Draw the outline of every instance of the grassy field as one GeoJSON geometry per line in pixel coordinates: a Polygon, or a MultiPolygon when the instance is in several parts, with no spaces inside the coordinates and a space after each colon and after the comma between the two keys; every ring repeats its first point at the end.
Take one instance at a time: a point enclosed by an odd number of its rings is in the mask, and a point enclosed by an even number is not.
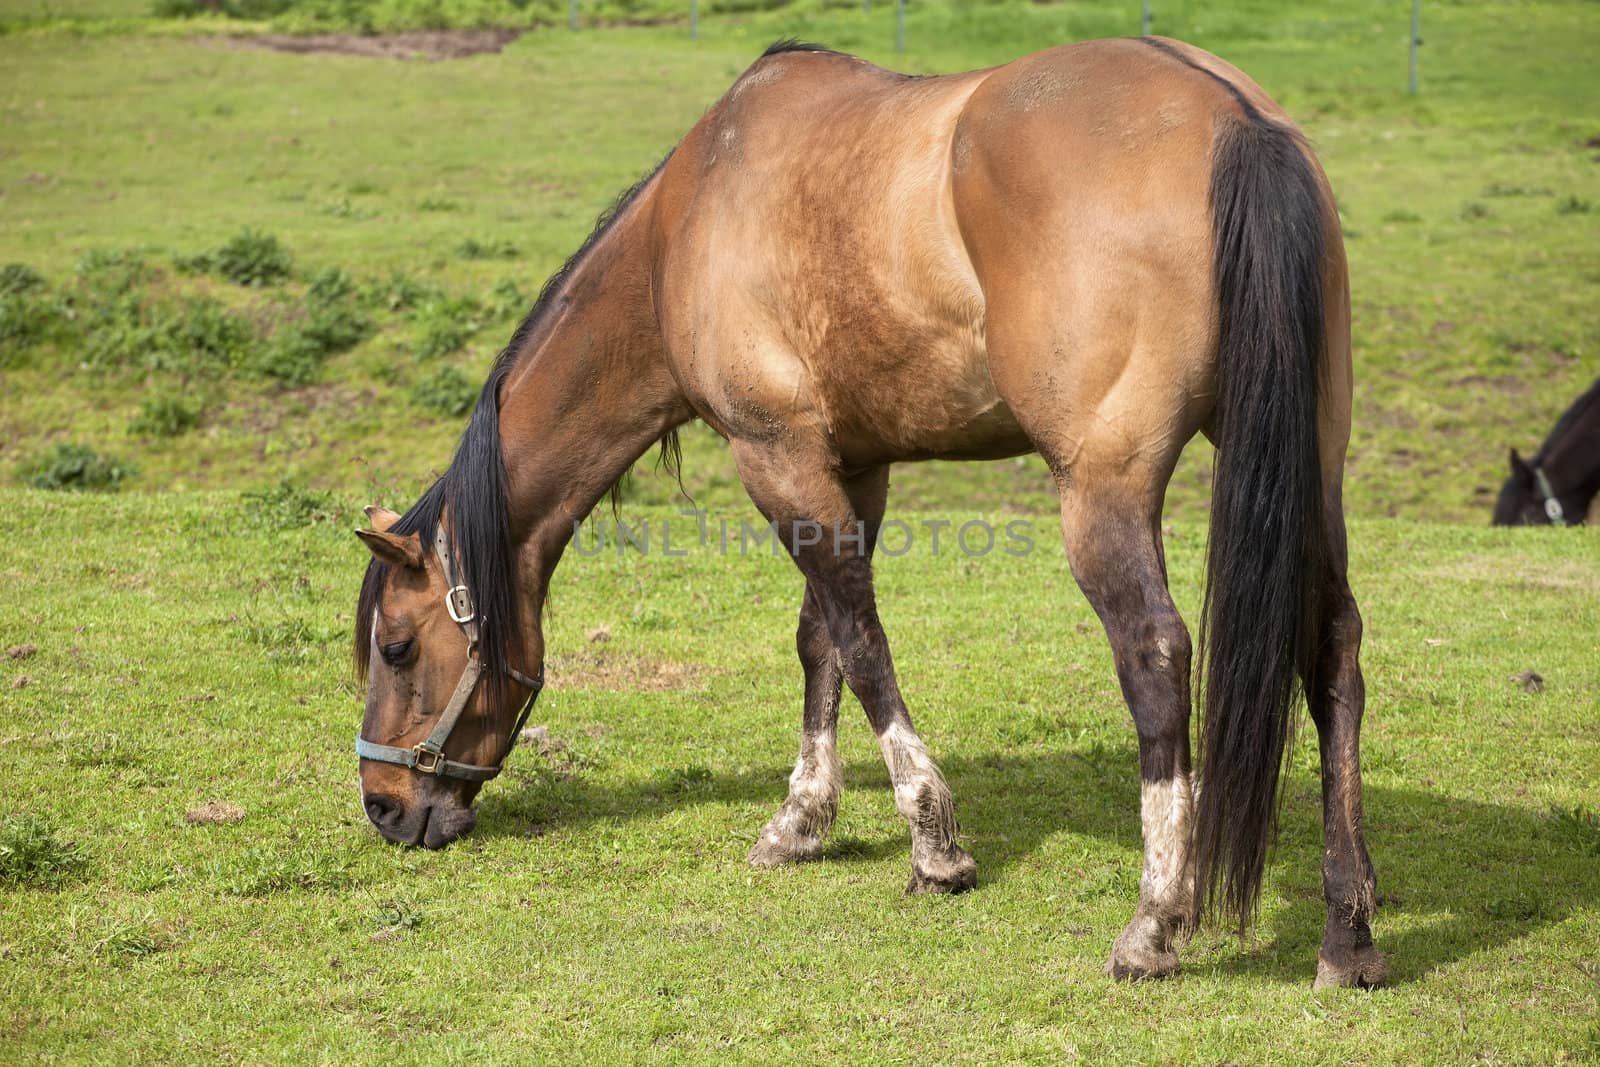
{"type": "MultiPolygon", "coordinates": [[[[893,55],[890,6],[798,2],[778,12],[708,17],[695,43],[681,25],[530,32],[498,53],[439,63],[280,53],[231,39],[269,24],[152,19],[143,0],[0,0],[0,586],[0,1063],[246,1061],[844,1061],[1535,1064],[1600,1061],[1600,544],[1594,530],[1489,531],[1484,526],[1510,443],[1530,451],[1600,366],[1600,16],[1591,2],[1426,6],[1422,96],[1404,96],[1405,10],[1392,4],[1158,4],[1157,29],[1216,50],[1255,76],[1307,127],[1334,182],[1347,228],[1355,303],[1357,403],[1349,482],[1354,584],[1367,618],[1367,810],[1393,987],[1367,995],[1311,993],[1322,916],[1315,746],[1301,735],[1261,918],[1245,941],[1203,930],[1174,982],[1118,987],[1099,970],[1138,893],[1137,748],[1102,635],[1061,558],[1048,480],[1037,461],[897,468],[890,516],[1030,521],[1038,551],[1023,559],[913,553],[879,566],[881,605],[913,713],[949,777],[981,888],[959,899],[902,899],[909,849],[874,742],[849,698],[842,738],[847,790],[825,862],[778,872],[746,868],[744,852],[783,796],[800,714],[793,567],[772,558],[570,558],[556,578],[543,722],[555,742],[520,749],[480,803],[480,829],[442,854],[386,847],[366,825],[353,782],[360,694],[348,676],[349,617],[366,552],[347,531],[369,500],[402,507],[449,458],[464,401],[533,295],[615,193],[660,158],[769,40],[794,33],[918,73],[974,67],[1065,40],[1137,31],[1136,4],[912,4],[907,55],[893,55]],[[23,483],[99,477],[122,488],[114,495],[45,493],[23,483]]],[[[1195,621],[1209,456],[1195,447],[1173,484],[1168,549],[1178,604],[1195,621]]],[[[717,438],[687,427],[685,484],[697,503],[734,522],[754,517],[717,438]]],[[[672,482],[641,472],[622,515],[659,523],[676,516],[672,482]]]]}
{"type": "MultiPolygon", "coordinates": [[[[1600,821],[1594,769],[1600,766],[1600,542],[1595,531],[1476,531],[1372,520],[1354,527],[1355,571],[1368,622],[1367,824],[1380,882],[1379,943],[1392,953],[1394,987],[1367,995],[1310,992],[1323,915],[1314,744],[1300,740],[1261,918],[1247,941],[1203,931],[1173,982],[1118,987],[1099,970],[1138,893],[1137,752],[1101,634],[1071,582],[1048,516],[1033,517],[1038,551],[1025,559],[911,553],[880,566],[881,602],[912,708],[947,773],[981,878],[978,892],[954,899],[902,898],[909,849],[872,736],[852,704],[841,732],[847,787],[826,860],[794,870],[752,871],[743,854],[784,793],[800,708],[791,634],[799,587],[789,563],[763,556],[569,558],[556,588],[549,689],[535,716],[565,748],[521,748],[480,802],[480,829],[440,854],[389,847],[364,825],[349,750],[360,708],[346,669],[353,584],[365,559],[344,515],[300,527],[301,509],[210,494],[94,498],[7,490],[0,499],[1,580],[14,591],[4,638],[38,646],[31,658],[2,661],[0,768],[9,810],[49,821],[53,840],[29,823],[33,874],[0,891],[0,1060],[442,1061],[785,1061],[924,1062],[1552,1063],[1600,1055],[1600,821]],[[242,809],[238,824],[188,825],[184,814],[212,801],[242,809]],[[1543,693],[1525,693],[1515,674],[1541,673],[1543,693]]],[[[1193,618],[1202,531],[1182,524],[1170,540],[1177,599],[1193,618]]],[[[675,512],[636,508],[636,517],[660,523],[675,512]]]]}
{"type": "MultiPolygon", "coordinates": [[[[708,21],[697,44],[679,26],[583,32],[536,30],[498,54],[440,63],[278,54],[196,34],[215,24],[150,24],[183,33],[95,32],[96,20],[0,37],[0,259],[27,263],[50,285],[32,303],[69,308],[62,338],[0,343],[0,471],[15,471],[63,439],[134,463],[139,487],[235,487],[282,475],[323,487],[408,499],[447,456],[460,419],[417,402],[416,390],[451,366],[476,381],[543,278],[579,243],[597,211],[669,148],[771,38],[797,32],[915,71],[967,69],[1060,41],[1130,30],[1126,4],[914,8],[908,55],[893,57],[887,14],[817,9],[708,21]],[[371,329],[353,349],[329,355],[309,381],[284,382],[193,359],[160,359],[123,333],[93,329],[109,289],[105,256],[138,250],[146,264],[136,292],[181,318],[189,301],[209,301],[247,322],[258,344],[274,323],[293,318],[308,280],[333,267],[380,293],[367,305],[371,329]],[[176,270],[173,260],[218,248],[246,227],[276,237],[294,258],[290,279],[251,289],[176,270]],[[191,424],[170,437],[135,427],[150,397],[181,396],[191,424]],[[395,276],[443,297],[395,308],[395,276]],[[426,343],[442,329],[452,345],[426,343]]],[[[1161,8],[1158,26],[1232,58],[1281,98],[1315,140],[1342,202],[1352,263],[1359,382],[1348,501],[1356,513],[1484,523],[1511,444],[1529,452],[1600,369],[1600,115],[1600,69],[1589,61],[1600,41],[1592,5],[1551,3],[1430,8],[1422,97],[1404,96],[1404,20],[1384,5],[1322,6],[1289,17],[1264,4],[1219,14],[1192,4],[1161,8]]],[[[904,471],[903,501],[933,507],[952,499],[1048,508],[1051,490],[1037,462],[904,471]]],[[[699,490],[739,498],[728,461],[710,433],[688,435],[699,490]]],[[[1191,516],[1204,507],[1209,458],[1197,446],[1176,479],[1171,513],[1191,516]]]]}

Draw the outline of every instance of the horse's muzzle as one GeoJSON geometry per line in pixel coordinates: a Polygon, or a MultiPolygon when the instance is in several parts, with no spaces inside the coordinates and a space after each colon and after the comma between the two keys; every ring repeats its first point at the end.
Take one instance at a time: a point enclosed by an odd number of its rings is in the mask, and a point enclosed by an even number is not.
{"type": "Polygon", "coordinates": [[[447,802],[421,803],[408,807],[395,797],[385,794],[370,794],[365,797],[364,804],[369,819],[382,836],[393,842],[408,845],[419,845],[431,849],[441,848],[474,828],[476,819],[472,809],[447,802]]]}

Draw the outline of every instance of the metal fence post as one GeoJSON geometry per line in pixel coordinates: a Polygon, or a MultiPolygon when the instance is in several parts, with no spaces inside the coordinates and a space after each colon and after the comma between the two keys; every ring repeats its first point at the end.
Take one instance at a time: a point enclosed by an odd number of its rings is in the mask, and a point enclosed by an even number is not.
{"type": "Polygon", "coordinates": [[[579,0],[569,0],[569,9],[568,26],[569,30],[576,30],[578,27],[578,20],[579,0]]]}
{"type": "Polygon", "coordinates": [[[1142,0],[1141,11],[1141,36],[1150,36],[1152,17],[1149,0],[1142,0]]]}
{"type": "Polygon", "coordinates": [[[1409,54],[1409,68],[1408,89],[1409,95],[1417,95],[1419,90],[1418,77],[1418,50],[1421,43],[1420,30],[1420,10],[1421,0],[1413,0],[1409,54]]]}
{"type": "Polygon", "coordinates": [[[897,0],[896,7],[896,20],[895,51],[902,54],[905,50],[905,14],[906,0],[897,0]]]}
{"type": "Polygon", "coordinates": [[[690,23],[690,35],[691,39],[698,40],[699,18],[699,0],[691,0],[690,23]]]}

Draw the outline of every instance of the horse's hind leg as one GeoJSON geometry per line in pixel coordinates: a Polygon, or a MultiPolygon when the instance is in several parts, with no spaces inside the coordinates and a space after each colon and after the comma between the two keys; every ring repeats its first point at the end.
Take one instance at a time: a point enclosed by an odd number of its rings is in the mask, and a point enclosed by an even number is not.
{"type": "Polygon", "coordinates": [[[1323,601],[1323,634],[1314,675],[1305,679],[1309,708],[1318,730],[1322,776],[1325,844],[1323,867],[1324,896],[1329,908],[1315,986],[1369,986],[1381,984],[1386,975],[1386,959],[1374,946],[1370,924],[1375,908],[1375,875],[1364,840],[1359,749],[1359,734],[1366,693],[1359,663],[1362,622],[1346,578],[1347,549],[1337,473],[1333,475],[1326,508],[1329,531],[1329,562],[1323,601]]]}
{"type": "MultiPolygon", "coordinates": [[[[812,859],[822,852],[823,841],[835,817],[842,780],[842,769],[836,746],[837,721],[844,674],[841,656],[829,633],[816,586],[808,578],[796,636],[797,651],[804,673],[804,706],[799,757],[789,780],[789,792],[783,804],[763,829],[747,858],[754,865],[767,866],[812,859]]],[[[866,551],[870,557],[886,503],[888,468],[884,466],[845,482],[846,493],[865,525],[866,551]]]]}
{"type": "Polygon", "coordinates": [[[896,806],[910,826],[912,841],[912,875],[907,892],[958,892],[976,884],[976,870],[972,859],[957,843],[957,827],[950,790],[924,743],[916,732],[898,687],[888,643],[876,612],[869,552],[864,538],[849,537],[862,517],[836,470],[837,459],[822,446],[790,439],[777,442],[734,441],[732,447],[743,482],[757,506],[771,520],[813,590],[841,664],[843,678],[860,701],[877,736],[889,770],[896,806]]]}
{"type": "Polygon", "coordinates": [[[1159,526],[1162,477],[1137,484],[1105,472],[1105,478],[1080,462],[1062,489],[1062,530],[1074,576],[1104,625],[1113,651],[1116,671],[1138,735],[1144,856],[1138,908],[1115,942],[1105,970],[1118,980],[1172,975],[1178,968],[1176,941],[1181,930],[1193,921],[1194,890],[1190,851],[1192,809],[1189,676],[1191,649],[1190,635],[1168,592],[1159,526]]]}

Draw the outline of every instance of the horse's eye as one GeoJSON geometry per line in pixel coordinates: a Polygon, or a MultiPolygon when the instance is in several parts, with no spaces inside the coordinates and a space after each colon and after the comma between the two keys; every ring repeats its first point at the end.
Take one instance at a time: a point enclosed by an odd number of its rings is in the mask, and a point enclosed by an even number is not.
{"type": "Polygon", "coordinates": [[[380,653],[385,662],[392,666],[398,667],[408,660],[414,644],[412,638],[402,641],[390,643],[381,647],[380,653]]]}

